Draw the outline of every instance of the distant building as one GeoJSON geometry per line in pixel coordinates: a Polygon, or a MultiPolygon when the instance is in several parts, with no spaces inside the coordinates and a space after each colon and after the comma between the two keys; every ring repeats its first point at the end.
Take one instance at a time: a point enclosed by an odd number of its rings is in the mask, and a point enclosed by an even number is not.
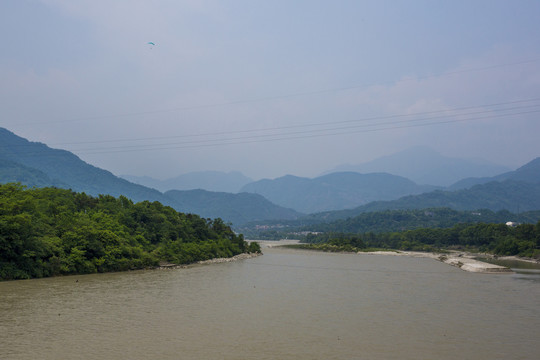
{"type": "Polygon", "coordinates": [[[510,227],[514,227],[520,224],[518,224],[518,223],[510,221],[508,221],[507,223],[506,221],[506,225],[510,227]]]}

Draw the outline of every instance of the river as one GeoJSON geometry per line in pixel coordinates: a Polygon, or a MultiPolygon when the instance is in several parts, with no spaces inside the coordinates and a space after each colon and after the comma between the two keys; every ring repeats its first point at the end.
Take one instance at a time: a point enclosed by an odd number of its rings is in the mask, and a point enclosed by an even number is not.
{"type": "Polygon", "coordinates": [[[0,359],[264,359],[536,359],[540,351],[540,283],[537,277],[520,274],[480,274],[466,272],[431,259],[376,255],[334,254],[275,248],[263,248],[265,255],[247,260],[171,270],[150,270],[5,282],[0,282],[0,359]]]}

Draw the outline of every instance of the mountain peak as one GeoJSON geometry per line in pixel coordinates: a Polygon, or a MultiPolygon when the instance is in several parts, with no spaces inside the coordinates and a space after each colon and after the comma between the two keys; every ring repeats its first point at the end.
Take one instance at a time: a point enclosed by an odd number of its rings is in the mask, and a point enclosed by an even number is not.
{"type": "Polygon", "coordinates": [[[533,160],[522,166],[513,172],[509,173],[510,174],[509,178],[516,181],[520,181],[536,183],[540,183],[540,157],[538,157],[533,160]]]}
{"type": "Polygon", "coordinates": [[[445,156],[434,150],[426,146],[416,146],[393,154],[381,157],[371,161],[356,165],[340,166],[329,172],[340,171],[354,171],[362,173],[384,172],[404,177],[410,179],[418,184],[427,184],[439,186],[448,186],[464,178],[494,176],[509,171],[510,169],[500,165],[492,164],[483,160],[454,158],[445,156]]]}

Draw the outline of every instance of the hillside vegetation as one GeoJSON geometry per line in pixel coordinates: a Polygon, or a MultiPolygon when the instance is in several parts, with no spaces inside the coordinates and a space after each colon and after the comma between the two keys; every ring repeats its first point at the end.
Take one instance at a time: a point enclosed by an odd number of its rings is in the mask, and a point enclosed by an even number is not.
{"type": "Polygon", "coordinates": [[[308,235],[304,241],[313,244],[307,247],[328,251],[360,251],[367,248],[390,249],[425,251],[432,251],[444,249],[461,249],[491,253],[498,255],[515,255],[540,259],[540,220],[536,225],[530,224],[523,224],[513,227],[502,224],[460,224],[446,229],[419,229],[400,232],[372,233],[361,234],[335,233],[313,234],[308,235]]]}
{"type": "Polygon", "coordinates": [[[428,208],[430,209],[412,210],[389,210],[378,212],[363,213],[355,217],[339,220],[327,223],[323,223],[307,226],[301,230],[310,230],[320,232],[341,232],[360,233],[373,232],[377,233],[395,231],[412,230],[420,228],[448,228],[458,224],[487,223],[505,223],[509,221],[524,223],[534,223],[540,220],[540,211],[532,211],[519,214],[513,214],[506,210],[495,212],[485,209],[470,211],[460,211],[447,208],[428,208]]]}
{"type": "MultiPolygon", "coordinates": [[[[94,196],[101,194],[107,194],[117,197],[122,195],[136,202],[141,201],[158,201],[162,204],[170,206],[181,212],[197,213],[202,217],[220,218],[237,226],[244,222],[271,219],[294,219],[302,215],[291,210],[275,205],[259,195],[232,194],[226,195],[222,193],[198,190],[186,191],[174,191],[164,194],[157,190],[129,182],[114,175],[108,171],[95,167],[83,161],[71,152],[50,148],[44,144],[29,141],[16,135],[4,128],[0,128],[0,183],[18,182],[29,187],[57,187],[85,193],[94,196]]],[[[230,176],[237,177],[233,172],[230,176]]],[[[221,180],[215,179],[217,183],[221,180]]]]}
{"type": "Polygon", "coordinates": [[[123,196],[116,198],[109,195],[94,197],[85,194],[57,188],[27,189],[17,184],[5,184],[0,186],[0,279],[19,279],[59,275],[118,271],[158,266],[160,261],[183,264],[220,257],[230,257],[241,253],[259,251],[258,244],[253,243],[248,246],[241,235],[237,235],[220,219],[205,219],[196,215],[180,213],[158,202],[146,201],[135,203],[123,196]]]}
{"type": "Polygon", "coordinates": [[[540,220],[540,210],[524,212],[517,214],[504,210],[495,212],[487,209],[460,211],[447,208],[429,208],[414,210],[389,210],[365,213],[349,218],[325,222],[317,221],[310,218],[291,221],[256,223],[249,224],[241,230],[244,235],[251,239],[275,240],[285,238],[302,238],[303,234],[310,233],[349,233],[353,234],[398,232],[426,228],[449,228],[462,224],[495,223],[499,224],[508,222],[533,224],[540,220]]]}

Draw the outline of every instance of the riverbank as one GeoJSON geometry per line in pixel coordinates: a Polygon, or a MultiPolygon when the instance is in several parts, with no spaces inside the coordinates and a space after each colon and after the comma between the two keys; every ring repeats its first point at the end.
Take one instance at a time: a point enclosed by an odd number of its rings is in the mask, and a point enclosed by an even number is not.
{"type": "MultiPolygon", "coordinates": [[[[505,266],[488,263],[477,259],[478,258],[490,258],[502,260],[514,260],[539,264],[540,262],[534,259],[523,258],[516,256],[498,256],[491,254],[483,254],[460,251],[451,251],[443,253],[437,253],[413,251],[389,250],[385,251],[370,251],[366,252],[360,251],[355,253],[361,255],[376,255],[399,256],[410,256],[415,257],[430,258],[461,269],[465,271],[479,273],[495,274],[514,273],[511,269],[505,266]]],[[[300,244],[299,240],[282,240],[278,241],[259,241],[262,248],[269,248],[300,244]]]]}
{"type": "Polygon", "coordinates": [[[182,264],[162,263],[156,268],[159,270],[165,270],[185,268],[189,268],[198,265],[202,265],[222,263],[230,262],[252,258],[257,257],[263,255],[262,253],[242,253],[232,257],[224,258],[217,258],[195,262],[190,264],[182,264]]]}
{"type": "Polygon", "coordinates": [[[484,262],[474,259],[480,255],[478,254],[463,252],[437,253],[433,253],[409,251],[376,251],[372,252],[360,252],[357,254],[376,255],[383,255],[406,256],[429,258],[437,260],[449,265],[460,268],[461,270],[478,273],[514,273],[511,269],[507,267],[484,262]]]}

